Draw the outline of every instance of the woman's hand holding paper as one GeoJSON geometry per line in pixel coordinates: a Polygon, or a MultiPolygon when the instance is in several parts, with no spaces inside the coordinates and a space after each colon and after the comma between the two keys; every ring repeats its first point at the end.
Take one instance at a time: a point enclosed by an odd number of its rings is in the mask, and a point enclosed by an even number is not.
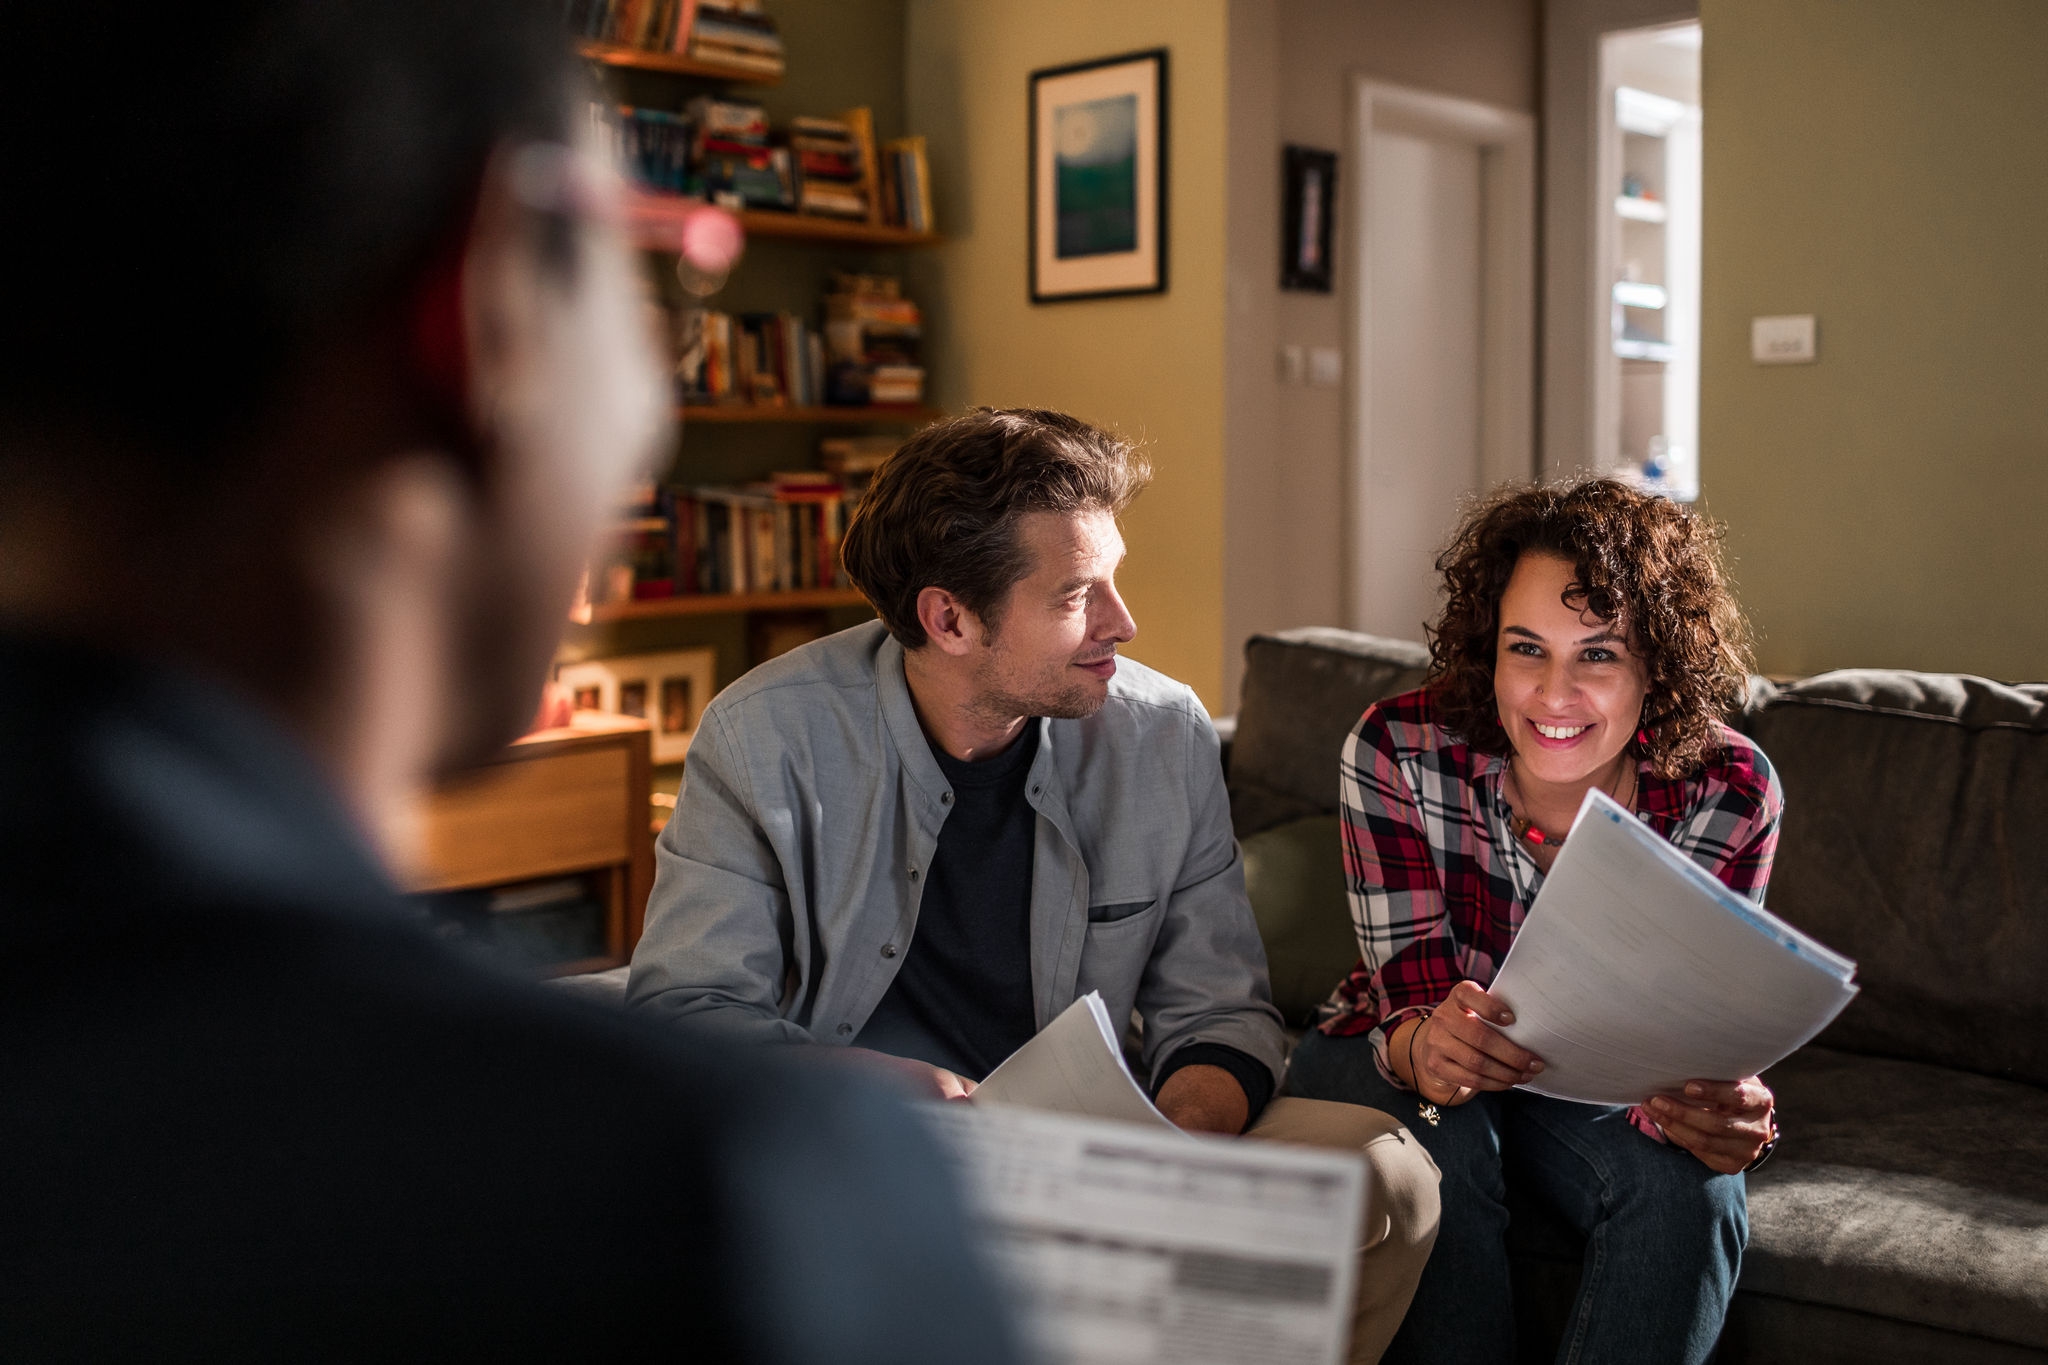
{"type": "Polygon", "coordinates": [[[1773,1136],[1774,1095],[1757,1076],[1731,1082],[1697,1080],[1686,1083],[1684,1096],[1655,1096],[1644,1106],[1674,1144],[1686,1149],[1715,1171],[1726,1175],[1741,1171],[1757,1159],[1773,1136]]]}
{"type": "Polygon", "coordinates": [[[1537,1056],[1510,1041],[1494,1027],[1512,1024],[1513,1016],[1504,1003],[1468,979],[1455,986],[1442,1004],[1418,1026],[1410,1047],[1415,1074],[1411,1082],[1425,1099],[1448,1105],[1463,1104],[1475,1091],[1503,1091],[1530,1080],[1544,1068],[1537,1056]]]}

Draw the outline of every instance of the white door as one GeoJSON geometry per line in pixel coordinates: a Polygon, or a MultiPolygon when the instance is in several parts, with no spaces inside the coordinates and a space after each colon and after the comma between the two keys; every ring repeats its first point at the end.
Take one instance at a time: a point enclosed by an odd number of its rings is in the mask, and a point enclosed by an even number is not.
{"type": "Polygon", "coordinates": [[[1503,480],[1532,475],[1533,311],[1533,138],[1526,115],[1362,82],[1356,212],[1355,436],[1351,486],[1349,618],[1354,629],[1418,641],[1439,606],[1434,560],[1469,498],[1503,480]]]}

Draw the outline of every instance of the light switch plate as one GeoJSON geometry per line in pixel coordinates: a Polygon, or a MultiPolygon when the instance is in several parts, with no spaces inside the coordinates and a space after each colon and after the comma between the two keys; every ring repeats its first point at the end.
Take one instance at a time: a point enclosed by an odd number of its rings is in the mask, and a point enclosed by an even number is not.
{"type": "Polygon", "coordinates": [[[1316,347],[1309,350],[1309,383],[1315,386],[1334,387],[1342,384],[1342,352],[1336,347],[1316,347]]]}
{"type": "Polygon", "coordinates": [[[1811,315],[1787,315],[1783,316],[1752,317],[1752,359],[1757,364],[1788,364],[1813,363],[1817,360],[1815,316],[1811,315]]]}

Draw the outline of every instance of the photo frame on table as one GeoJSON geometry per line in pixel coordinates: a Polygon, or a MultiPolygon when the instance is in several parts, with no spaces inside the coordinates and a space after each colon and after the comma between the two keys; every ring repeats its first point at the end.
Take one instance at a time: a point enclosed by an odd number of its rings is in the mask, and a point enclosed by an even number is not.
{"type": "Polygon", "coordinates": [[[716,689],[716,653],[710,647],[651,654],[622,655],[561,666],[556,682],[569,693],[575,710],[591,710],[646,719],[652,727],[652,760],[656,765],[683,762],[703,711],[716,689]]]}
{"type": "Polygon", "coordinates": [[[1284,176],[1281,285],[1282,289],[1327,293],[1332,292],[1332,252],[1337,166],[1336,152],[1291,145],[1284,147],[1284,176]]]}
{"type": "Polygon", "coordinates": [[[1167,192],[1168,62],[1165,48],[1034,71],[1028,79],[1030,297],[1035,304],[1164,292],[1167,286],[1168,197],[1167,192]]]}

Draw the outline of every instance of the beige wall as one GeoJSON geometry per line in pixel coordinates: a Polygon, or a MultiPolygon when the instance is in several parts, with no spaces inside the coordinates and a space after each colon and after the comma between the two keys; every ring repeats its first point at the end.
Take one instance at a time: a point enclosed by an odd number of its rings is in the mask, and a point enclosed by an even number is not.
{"type": "Polygon", "coordinates": [[[926,352],[936,399],[952,410],[968,404],[1041,405],[1070,411],[1142,441],[1156,468],[1155,482],[1124,519],[1130,557],[1119,580],[1140,629],[1129,654],[1190,684],[1213,710],[1223,699],[1224,277],[1226,0],[910,0],[906,25],[906,124],[928,137],[938,227],[947,241],[911,264],[911,278],[927,316],[926,352]],[[1028,299],[1026,81],[1031,70],[1160,46],[1169,48],[1169,289],[1164,295],[1040,305],[1028,299]]]}
{"type": "Polygon", "coordinates": [[[1900,666],[2031,679],[2048,677],[2048,194],[2048,10],[2039,0],[1704,0],[1705,230],[1702,402],[1703,491],[1711,511],[1729,524],[1741,596],[1763,632],[1760,659],[1767,671],[1806,672],[1840,666],[1900,666]],[[1747,358],[1751,316],[1811,312],[1819,319],[1819,364],[1762,368],[1747,358]]]}
{"type": "Polygon", "coordinates": [[[1225,681],[1234,706],[1243,642],[1250,634],[1298,626],[1341,624],[1347,434],[1345,390],[1280,382],[1276,346],[1345,347],[1348,221],[1353,80],[1361,76],[1534,113],[1538,99],[1538,4],[1523,0],[1233,0],[1230,78],[1229,413],[1229,506],[1225,681]],[[1289,142],[1340,152],[1335,291],[1327,296],[1278,289],[1281,147],[1289,142]]]}

